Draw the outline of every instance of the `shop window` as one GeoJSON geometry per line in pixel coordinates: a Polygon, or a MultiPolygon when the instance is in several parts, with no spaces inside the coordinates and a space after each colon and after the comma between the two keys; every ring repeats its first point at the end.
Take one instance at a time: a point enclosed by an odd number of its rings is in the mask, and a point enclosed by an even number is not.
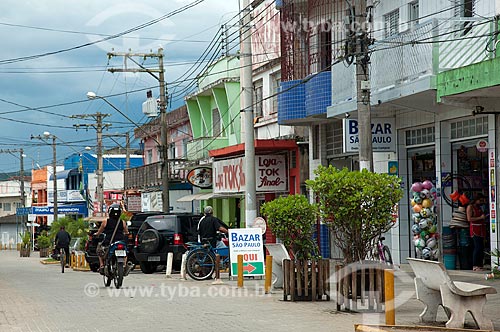
{"type": "Polygon", "coordinates": [[[421,182],[427,180],[429,180],[435,183],[436,174],[435,159],[435,151],[420,151],[418,152],[410,152],[409,155],[411,162],[412,183],[417,182],[421,182]]]}
{"type": "Polygon", "coordinates": [[[468,137],[487,135],[488,129],[488,120],[487,116],[483,117],[476,117],[471,119],[454,122],[450,123],[451,135],[451,139],[458,139],[468,137]]]}
{"type": "Polygon", "coordinates": [[[428,127],[424,128],[420,128],[406,131],[406,146],[412,146],[425,144],[434,143],[435,139],[435,128],[433,127],[428,127]]]}

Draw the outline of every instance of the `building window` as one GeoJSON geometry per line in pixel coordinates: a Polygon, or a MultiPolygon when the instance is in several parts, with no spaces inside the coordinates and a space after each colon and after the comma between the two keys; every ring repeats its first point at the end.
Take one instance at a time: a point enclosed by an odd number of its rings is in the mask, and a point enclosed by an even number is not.
{"type": "Polygon", "coordinates": [[[213,137],[217,137],[222,136],[222,127],[220,114],[218,109],[216,108],[212,110],[212,127],[213,137]]]}
{"type": "Polygon", "coordinates": [[[320,136],[320,127],[319,125],[315,125],[313,128],[313,160],[315,160],[319,159],[319,154],[320,136]]]}
{"type": "Polygon", "coordinates": [[[3,209],[2,203],[0,203],[0,209],[3,209]]]}
{"type": "Polygon", "coordinates": [[[182,154],[185,158],[187,155],[187,151],[188,139],[186,138],[182,140],[182,154]]]}
{"type": "Polygon", "coordinates": [[[3,210],[7,212],[10,212],[11,210],[11,203],[3,203],[3,210]]]}
{"type": "Polygon", "coordinates": [[[425,144],[434,143],[435,139],[435,127],[425,127],[427,128],[422,128],[410,130],[406,131],[406,146],[412,146],[425,144]]]}
{"type": "Polygon", "coordinates": [[[254,106],[255,104],[254,111],[254,116],[257,117],[263,116],[263,84],[262,80],[260,80],[254,83],[254,106]]]}
{"type": "Polygon", "coordinates": [[[476,0],[455,0],[455,16],[458,17],[473,17],[474,15],[476,0]]]}
{"type": "Polygon", "coordinates": [[[327,136],[326,143],[326,156],[328,159],[333,158],[343,153],[343,128],[341,119],[336,121],[329,123],[325,126],[326,138],[327,136]]]}
{"type": "Polygon", "coordinates": [[[412,27],[418,24],[419,22],[419,3],[418,1],[414,1],[409,3],[409,25],[412,27]]]}
{"type": "Polygon", "coordinates": [[[153,161],[153,153],[151,149],[150,149],[148,150],[147,151],[147,164],[151,164],[153,161]]]}
{"type": "Polygon", "coordinates": [[[476,117],[472,119],[455,122],[451,122],[451,139],[458,139],[467,137],[487,135],[488,131],[488,117],[486,116],[484,117],[476,117]]]}
{"type": "Polygon", "coordinates": [[[272,104],[272,108],[270,113],[277,113],[278,111],[278,95],[280,87],[281,79],[281,72],[279,71],[277,72],[272,74],[271,77],[271,88],[272,104]]]}
{"type": "Polygon", "coordinates": [[[332,34],[331,23],[330,21],[321,25],[321,31],[319,35],[319,40],[320,44],[319,46],[320,52],[319,57],[320,55],[320,71],[329,71],[332,63],[332,34]]]}
{"type": "Polygon", "coordinates": [[[169,159],[175,159],[176,157],[176,147],[175,143],[170,143],[168,147],[169,155],[169,159]]]}
{"type": "Polygon", "coordinates": [[[393,36],[399,33],[399,9],[397,9],[385,15],[384,16],[384,34],[385,38],[387,38],[391,36],[393,36]]]}

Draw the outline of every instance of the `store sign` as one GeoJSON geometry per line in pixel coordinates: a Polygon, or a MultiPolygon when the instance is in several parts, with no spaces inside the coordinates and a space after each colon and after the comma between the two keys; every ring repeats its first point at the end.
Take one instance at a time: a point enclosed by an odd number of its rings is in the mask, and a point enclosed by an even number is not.
{"type": "MultiPolygon", "coordinates": [[[[372,150],[375,152],[396,152],[396,141],[395,118],[372,118],[371,130],[372,132],[372,150]]],[[[344,153],[351,152],[357,152],[359,149],[359,136],[358,119],[343,119],[344,135],[344,153]]]]}
{"type": "MultiPolygon", "coordinates": [[[[288,180],[286,160],[285,155],[255,155],[256,189],[257,192],[274,192],[287,191],[288,187],[288,180]]],[[[214,189],[214,193],[237,193],[244,192],[246,183],[244,157],[239,157],[230,159],[213,162],[214,189]]]]}
{"type": "Polygon", "coordinates": [[[476,147],[477,151],[483,153],[488,151],[488,142],[486,140],[482,139],[476,143],[476,147]]]}
{"type": "Polygon", "coordinates": [[[194,186],[202,188],[211,188],[213,180],[212,179],[212,169],[208,167],[200,167],[192,169],[189,173],[188,173],[186,178],[187,182],[188,182],[194,186]]]}

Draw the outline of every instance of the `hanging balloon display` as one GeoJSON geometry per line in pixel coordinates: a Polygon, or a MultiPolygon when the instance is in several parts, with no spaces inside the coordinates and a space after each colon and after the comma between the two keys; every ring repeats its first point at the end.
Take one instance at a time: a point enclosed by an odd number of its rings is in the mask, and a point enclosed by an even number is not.
{"type": "Polygon", "coordinates": [[[438,242],[439,235],[437,232],[437,218],[436,213],[437,191],[432,182],[428,180],[421,182],[412,183],[410,197],[411,213],[413,224],[411,228],[414,238],[414,244],[417,257],[429,260],[437,260],[439,255],[438,242]]]}

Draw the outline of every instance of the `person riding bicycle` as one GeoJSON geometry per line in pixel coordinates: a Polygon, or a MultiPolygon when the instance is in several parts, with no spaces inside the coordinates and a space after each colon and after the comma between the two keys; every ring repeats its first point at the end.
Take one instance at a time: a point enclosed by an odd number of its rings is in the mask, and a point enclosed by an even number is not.
{"type": "Polygon", "coordinates": [[[69,267],[70,254],[69,250],[69,246],[71,239],[71,237],[69,233],[65,230],[65,226],[61,226],[59,231],[58,232],[55,237],[55,244],[56,250],[63,249],[64,249],[66,258],[66,267],[69,267]]]}
{"type": "MultiPolygon", "coordinates": [[[[96,237],[103,233],[105,236],[104,240],[99,244],[97,250],[100,264],[99,273],[104,274],[105,257],[104,257],[107,251],[107,247],[112,243],[118,241],[125,241],[126,237],[129,233],[126,221],[120,219],[122,209],[119,204],[112,204],[108,210],[108,219],[104,220],[101,224],[98,230],[94,235],[96,237]]],[[[124,275],[127,275],[129,271],[125,256],[125,266],[127,266],[126,270],[124,275]]]]}
{"type": "Polygon", "coordinates": [[[218,218],[213,216],[213,208],[210,206],[206,206],[204,210],[204,216],[200,220],[197,227],[198,235],[198,242],[202,242],[202,239],[208,239],[213,248],[217,247],[217,232],[228,233],[227,225],[218,218]]]}

